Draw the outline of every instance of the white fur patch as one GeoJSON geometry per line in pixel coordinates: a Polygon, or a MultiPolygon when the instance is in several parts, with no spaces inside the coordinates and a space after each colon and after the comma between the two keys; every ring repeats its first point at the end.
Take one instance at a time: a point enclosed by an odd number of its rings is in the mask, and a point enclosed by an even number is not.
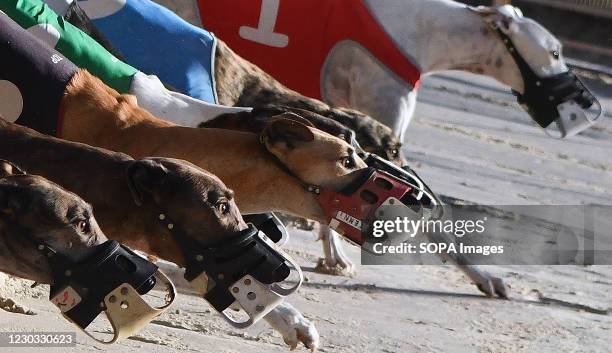
{"type": "Polygon", "coordinates": [[[38,39],[50,47],[55,48],[61,36],[59,31],[51,25],[46,23],[38,24],[28,28],[27,31],[33,35],[38,39]]]}
{"type": "Polygon", "coordinates": [[[85,1],[79,1],[79,5],[92,20],[106,17],[114,14],[120,11],[126,4],[127,0],[87,0],[85,1]]]}
{"type": "Polygon", "coordinates": [[[15,122],[19,117],[23,110],[23,98],[21,93],[19,89],[16,85],[9,81],[5,80],[0,80],[0,97],[3,97],[0,100],[0,116],[6,120],[10,122],[15,122]]]}

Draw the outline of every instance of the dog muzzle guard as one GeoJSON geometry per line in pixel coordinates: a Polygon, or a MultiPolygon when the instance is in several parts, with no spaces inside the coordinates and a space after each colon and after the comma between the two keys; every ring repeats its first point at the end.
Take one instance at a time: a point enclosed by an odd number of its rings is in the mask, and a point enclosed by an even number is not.
{"type": "Polygon", "coordinates": [[[371,236],[370,231],[371,224],[377,217],[378,213],[389,206],[401,208],[400,214],[417,218],[430,217],[435,209],[441,210],[441,203],[420,178],[411,169],[402,169],[383,159],[373,154],[365,153],[364,160],[368,167],[356,180],[339,192],[323,187],[309,186],[308,189],[318,195],[317,200],[330,220],[329,227],[359,245],[363,245],[371,236]]]}
{"type": "Polygon", "coordinates": [[[176,296],[174,285],[156,266],[116,241],[110,240],[90,248],[83,260],[75,261],[68,255],[59,253],[44,243],[38,245],[38,250],[44,252],[51,266],[53,277],[53,284],[50,291],[50,301],[60,309],[64,317],[73,323],[89,336],[100,343],[110,344],[133,335],[166,310],[172,303],[176,296]],[[105,312],[113,330],[113,338],[108,342],[95,337],[85,329],[101,312],[105,312]],[[159,282],[166,286],[167,292],[164,305],[156,308],[149,305],[141,296],[149,292],[159,282]]]}
{"type": "Polygon", "coordinates": [[[562,138],[575,135],[595,124],[604,112],[601,104],[580,79],[571,70],[548,77],[539,77],[519,52],[509,36],[504,33],[495,23],[488,23],[492,30],[500,37],[516,64],[521,74],[524,84],[524,93],[513,90],[518,102],[530,115],[535,122],[550,136],[556,138],[562,138]]]}
{"type": "Polygon", "coordinates": [[[254,324],[282,302],[285,297],[295,292],[303,283],[303,274],[298,264],[263,233],[251,224],[236,236],[219,244],[212,246],[203,246],[197,241],[189,236],[164,213],[159,213],[158,220],[171,231],[185,258],[185,278],[222,316],[228,323],[237,328],[244,329],[254,324]],[[231,306],[237,306],[247,314],[247,320],[239,320],[230,315],[231,306]],[[292,269],[296,271],[298,278],[295,284],[289,287],[284,287],[279,284],[289,277],[292,269]]]}

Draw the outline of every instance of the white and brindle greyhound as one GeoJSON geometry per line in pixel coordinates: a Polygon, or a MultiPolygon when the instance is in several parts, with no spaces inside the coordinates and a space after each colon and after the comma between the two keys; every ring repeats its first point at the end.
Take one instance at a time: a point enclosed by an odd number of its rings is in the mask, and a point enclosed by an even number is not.
{"type": "MultiPolygon", "coordinates": [[[[510,5],[495,7],[471,7],[452,0],[389,0],[385,1],[363,0],[334,2],[266,0],[254,4],[247,1],[221,2],[198,0],[202,23],[223,39],[240,54],[301,93],[323,98],[330,106],[355,108],[392,127],[401,142],[414,112],[420,77],[447,70],[458,70],[488,76],[511,88],[535,121],[544,126],[553,121],[556,110],[538,110],[539,100],[546,102],[551,94],[556,101],[559,95],[580,96],[585,87],[567,87],[563,94],[554,91],[556,85],[571,85],[568,68],[565,62],[560,41],[545,28],[530,18],[524,17],[519,9],[510,5]],[[301,70],[291,70],[290,60],[303,60],[304,66],[301,70]],[[302,70],[312,70],[308,76],[298,74],[302,70]],[[312,40],[313,31],[318,39],[312,40]],[[233,14],[226,18],[223,13],[233,14]],[[257,18],[259,23],[250,23],[257,18]]],[[[571,124],[562,121],[565,135],[576,133],[589,126],[590,118],[581,126],[575,126],[586,112],[574,111],[579,118],[571,124]]]]}

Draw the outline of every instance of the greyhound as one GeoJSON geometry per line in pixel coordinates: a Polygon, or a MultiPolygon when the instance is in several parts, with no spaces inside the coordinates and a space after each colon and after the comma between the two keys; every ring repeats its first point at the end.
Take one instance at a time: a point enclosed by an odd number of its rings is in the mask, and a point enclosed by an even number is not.
{"type": "Polygon", "coordinates": [[[169,279],[158,271],[157,267],[116,242],[108,241],[95,220],[91,206],[76,195],[39,176],[26,175],[20,168],[5,160],[0,160],[0,260],[0,271],[41,283],[51,283],[50,299],[61,311],[64,316],[83,330],[86,334],[102,343],[111,343],[134,334],[156,317],[165,311],[174,299],[175,291],[169,279]],[[139,296],[145,294],[160,280],[165,281],[170,290],[166,304],[160,308],[152,308],[139,296]],[[94,337],[86,328],[104,310],[112,326],[114,337],[110,342],[94,337]],[[121,295],[124,303],[131,303],[128,307],[121,309],[106,300],[108,296],[121,295]],[[118,266],[112,261],[100,261],[114,256],[122,256],[125,265],[133,266],[137,270],[126,271],[124,267],[118,266]],[[92,276],[98,279],[92,282],[92,276]]]}
{"type": "MultiPolygon", "coordinates": [[[[97,218],[109,237],[148,254],[173,262],[181,266],[185,265],[184,255],[171,231],[158,220],[159,210],[167,210],[172,216],[173,221],[181,225],[185,232],[204,246],[222,243],[247,227],[239,212],[232,192],[218,178],[188,162],[166,158],[151,158],[135,160],[124,154],[46,136],[24,127],[0,120],[0,158],[6,158],[16,162],[28,170],[60,183],[64,187],[85,197],[96,209],[97,218]],[[82,170],[88,170],[88,178],[80,177],[82,170]],[[150,198],[156,202],[147,202],[150,198]]],[[[308,348],[317,348],[318,336],[315,326],[286,302],[265,317],[280,333],[288,344],[295,347],[299,335],[308,348]]]]}
{"type": "MultiPolygon", "coordinates": [[[[317,128],[332,134],[337,133],[338,122],[357,132],[357,140],[366,151],[375,153],[399,164],[405,162],[401,157],[401,144],[390,129],[362,113],[348,109],[333,109],[318,100],[308,98],[286,88],[257,67],[239,57],[220,40],[216,38],[214,49],[213,80],[219,102],[223,105],[241,107],[284,106],[312,111],[307,117],[317,128]]],[[[105,0],[101,2],[94,0],[79,4],[71,0],[45,0],[52,8],[74,25],[97,40],[111,52],[117,52],[95,26],[87,17],[98,18],[104,17],[119,11],[127,2],[119,0],[105,0]],[[83,14],[80,5],[88,15],[83,14]]],[[[181,125],[194,127],[219,115],[239,112],[236,107],[234,111],[215,110],[216,114],[209,114],[204,118],[195,114],[181,112],[170,105],[161,108],[161,102],[166,102],[169,98],[161,98],[159,80],[150,76],[145,80],[144,75],[135,75],[130,92],[138,96],[142,106],[157,116],[181,125]]],[[[188,32],[194,32],[193,26],[171,13],[167,15],[174,21],[172,25],[188,32]]],[[[144,59],[151,63],[157,52],[152,45],[139,49],[150,54],[144,59]]],[[[146,26],[150,32],[161,26],[160,33],[167,33],[164,29],[167,23],[151,23],[146,26]]],[[[115,30],[127,23],[119,22],[113,25],[115,30]]],[[[48,34],[32,31],[40,37],[47,38],[48,34]]],[[[184,99],[182,105],[188,104],[184,109],[190,110],[189,103],[184,99]]],[[[219,128],[224,120],[219,120],[215,123],[219,128]]],[[[70,54],[65,51],[63,53],[74,61],[70,54]]],[[[149,1],[138,3],[145,6],[149,1]]],[[[55,46],[56,41],[48,43],[55,46]]],[[[176,42],[182,40],[175,37],[176,42]]],[[[171,96],[177,94],[170,91],[171,96]]],[[[188,68],[192,65],[182,65],[188,68]]],[[[201,58],[192,58],[197,61],[201,58]]],[[[30,0],[36,2],[40,0],[30,0]]]]}
{"type": "MultiPolygon", "coordinates": [[[[326,2],[268,0],[256,3],[246,1],[222,2],[198,0],[202,22],[244,56],[295,90],[316,98],[322,98],[331,105],[357,109],[392,127],[402,142],[414,111],[419,80],[422,76],[446,70],[460,70],[489,76],[512,88],[522,106],[541,127],[559,128],[562,136],[575,134],[591,125],[602,112],[599,103],[570,72],[564,61],[561,44],[551,33],[534,21],[523,16],[520,10],[510,5],[473,8],[451,0],[418,0],[409,2],[394,0],[382,2],[370,0],[326,2]],[[568,106],[565,93],[578,98],[575,107],[568,106]],[[554,90],[553,77],[557,84],[567,85],[564,94],[554,90]],[[304,64],[299,71],[288,64],[299,58],[304,64]],[[552,94],[555,102],[553,107],[541,108],[552,94]],[[569,121],[564,117],[573,113],[580,118],[569,121]],[[541,89],[533,89],[539,80],[541,89]],[[281,36],[286,42],[278,45],[281,36]],[[225,13],[233,13],[227,20],[225,13]]],[[[191,7],[188,2],[181,7],[191,7]]]]}
{"type": "Polygon", "coordinates": [[[85,253],[88,247],[102,244],[107,238],[98,225],[93,215],[91,206],[77,195],[38,175],[27,175],[12,163],[0,159],[0,258],[0,271],[13,275],[42,283],[52,283],[52,271],[46,258],[25,235],[14,233],[15,228],[10,225],[17,224],[29,237],[44,241],[60,251],[78,256],[85,253]]]}

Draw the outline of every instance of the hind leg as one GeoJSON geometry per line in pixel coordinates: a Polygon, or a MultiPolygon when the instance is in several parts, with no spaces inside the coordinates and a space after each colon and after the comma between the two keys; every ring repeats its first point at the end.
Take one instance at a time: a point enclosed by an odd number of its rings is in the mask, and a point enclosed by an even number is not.
{"type": "Polygon", "coordinates": [[[321,225],[319,232],[319,237],[322,242],[324,257],[319,259],[318,263],[315,269],[316,272],[333,275],[342,276],[349,276],[351,277],[355,275],[355,265],[344,252],[339,234],[335,232],[328,227],[321,225]]]}

